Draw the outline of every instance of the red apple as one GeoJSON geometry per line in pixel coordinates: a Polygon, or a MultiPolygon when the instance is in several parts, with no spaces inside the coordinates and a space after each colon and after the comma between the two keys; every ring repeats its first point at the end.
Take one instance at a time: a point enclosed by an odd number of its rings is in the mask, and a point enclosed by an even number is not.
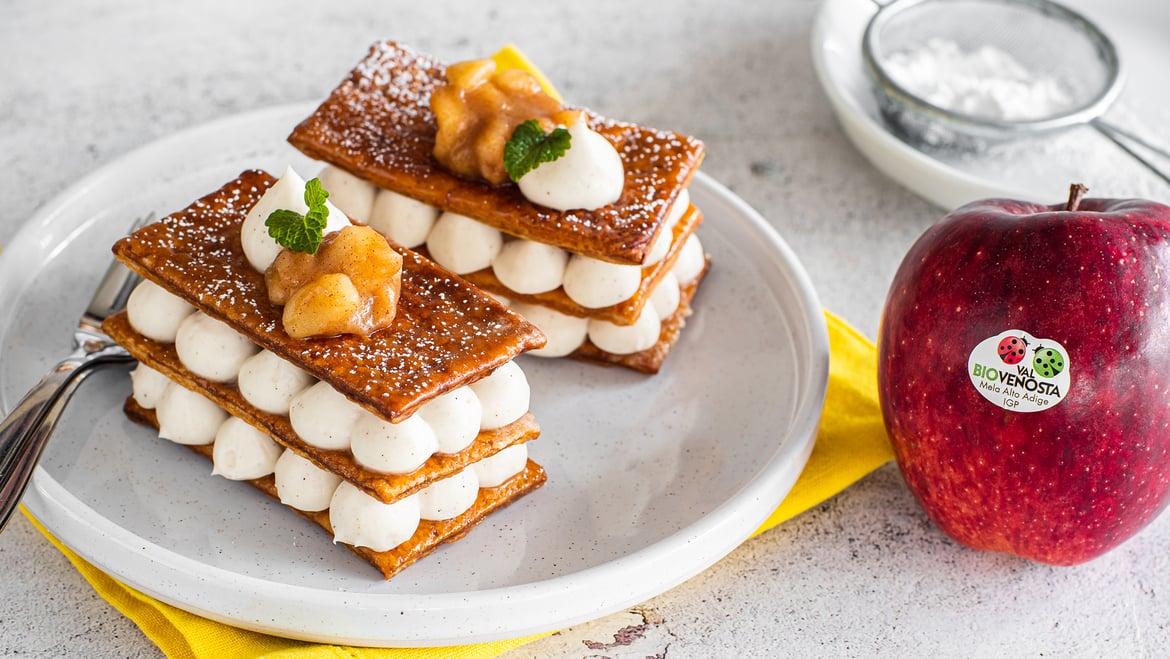
{"type": "Polygon", "coordinates": [[[957,209],[924,233],[905,257],[892,282],[879,331],[879,389],[885,422],[905,481],[934,523],[950,536],[968,546],[1011,553],[1043,563],[1069,565],[1095,558],[1138,532],[1170,503],[1170,207],[1143,200],[1081,199],[1085,187],[1077,185],[1066,203],[1050,206],[1007,200],[978,201],[957,209]]]}

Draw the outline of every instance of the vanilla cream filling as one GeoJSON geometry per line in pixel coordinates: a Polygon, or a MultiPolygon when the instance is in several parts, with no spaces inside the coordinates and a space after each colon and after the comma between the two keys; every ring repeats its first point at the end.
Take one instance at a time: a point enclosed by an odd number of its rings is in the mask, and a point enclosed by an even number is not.
{"type": "MultiPolygon", "coordinates": [[[[683,188],[671,208],[642,266],[609,263],[581,255],[571,254],[552,246],[520,238],[505,238],[504,234],[471,218],[454,213],[441,213],[439,209],[409,197],[377,187],[353,175],[344,178],[345,196],[363,200],[371,194],[374,200],[370,210],[364,215],[357,211],[366,208],[364,201],[349,202],[355,210],[345,209],[355,221],[370,226],[395,242],[411,248],[425,244],[433,261],[456,274],[466,274],[489,268],[505,287],[520,294],[538,294],[562,288],[571,300],[585,308],[602,308],[629,300],[640,288],[643,267],[659,263],[669,251],[673,238],[673,230],[690,205],[689,191],[683,188]],[[366,186],[366,190],[360,194],[351,190],[351,186],[366,186]]],[[[331,165],[322,170],[321,180],[334,179],[336,167],[331,165]]]]}
{"type": "Polygon", "coordinates": [[[502,248],[504,239],[499,231],[458,213],[445,212],[440,215],[426,240],[427,251],[435,262],[456,274],[465,274],[488,268],[502,248]]]}
{"type": "Polygon", "coordinates": [[[152,410],[156,408],[171,383],[170,379],[158,371],[140,362],[130,374],[132,385],[133,397],[136,403],[145,409],[152,410]]]}
{"type": "Polygon", "coordinates": [[[259,351],[258,347],[245,337],[222,322],[197,311],[183,320],[178,329],[174,343],[175,349],[180,361],[186,369],[198,376],[216,382],[224,383],[236,380],[244,363],[259,351]]]}
{"type": "Polygon", "coordinates": [[[227,412],[205,397],[173,382],[165,391],[155,407],[160,437],[183,445],[205,445],[213,442],[218,428],[227,418],[227,412]]]}
{"type": "Polygon", "coordinates": [[[263,477],[273,473],[277,461],[284,449],[269,436],[240,419],[230,415],[218,428],[214,438],[213,449],[213,466],[212,475],[218,475],[231,480],[249,480],[263,477]]]}
{"type": "Polygon", "coordinates": [[[133,290],[127,300],[127,311],[131,325],[136,331],[152,340],[167,343],[174,342],[180,325],[185,318],[195,311],[194,307],[179,297],[167,291],[153,282],[143,279],[133,290]]]}
{"type": "Polygon", "coordinates": [[[593,344],[605,352],[617,355],[624,355],[639,352],[653,347],[658,341],[661,330],[661,324],[658,315],[651,305],[647,305],[633,325],[623,326],[599,319],[590,319],[588,325],[588,337],[593,344]]]}
{"type": "Polygon", "coordinates": [[[701,243],[697,235],[691,234],[687,239],[682,248],[672,270],[680,284],[687,285],[694,281],[702,272],[706,266],[706,256],[701,243]]]}
{"type": "Polygon", "coordinates": [[[377,190],[370,216],[352,215],[360,221],[368,221],[369,226],[392,240],[409,248],[415,248],[425,243],[440,214],[439,209],[412,198],[389,190],[376,188],[367,183],[371,190],[377,190]]]}
{"type": "Polygon", "coordinates": [[[399,474],[409,473],[421,467],[427,459],[438,451],[438,441],[432,427],[417,414],[395,423],[391,423],[365,411],[354,424],[350,437],[350,449],[358,462],[370,469],[384,473],[399,474]]]}
{"type": "MultiPolygon", "coordinates": [[[[229,326],[194,310],[180,320],[175,345],[181,364],[194,374],[218,382],[236,382],[243,398],[259,410],[288,417],[295,432],[306,443],[325,450],[350,450],[359,464],[375,471],[395,473],[411,472],[434,454],[454,454],[466,448],[481,431],[499,428],[516,421],[528,411],[530,393],[526,377],[519,366],[510,361],[475,386],[485,391],[486,400],[471,386],[462,386],[423,404],[415,415],[394,424],[381,420],[325,383],[317,380],[289,361],[258,347],[229,326]]],[[[132,375],[136,399],[144,408],[153,409],[163,400],[169,381],[157,371],[140,365],[132,375]]],[[[214,433],[176,411],[169,413],[167,432],[183,443],[209,444],[214,433]]],[[[150,311],[128,311],[130,324],[137,328],[140,315],[150,311]]]]}
{"type": "Polygon", "coordinates": [[[244,399],[261,411],[279,415],[289,415],[293,399],[316,382],[315,378],[290,362],[267,350],[262,350],[243,362],[238,373],[237,385],[244,399]]]}
{"type": "Polygon", "coordinates": [[[513,309],[537,327],[546,337],[546,343],[544,347],[525,353],[534,356],[551,358],[567,356],[573,352],[585,342],[587,335],[588,319],[571,315],[540,305],[516,302],[511,305],[513,309]]]}
{"type": "Polygon", "coordinates": [[[307,459],[286,448],[278,459],[274,467],[274,479],[279,499],[282,504],[307,512],[316,512],[328,509],[334,492],[342,481],[338,476],[319,467],[307,459]]]}
{"type": "Polygon", "coordinates": [[[569,253],[555,247],[525,239],[515,239],[505,243],[491,265],[493,272],[502,284],[511,290],[521,294],[537,294],[554,290],[562,286],[566,267],[569,260],[569,253]]]}
{"type": "MultiPolygon", "coordinates": [[[[525,469],[527,462],[527,444],[513,445],[394,504],[384,504],[272,440],[268,435],[224,411],[212,401],[173,382],[155,370],[140,364],[132,375],[133,395],[144,406],[157,412],[161,437],[183,444],[212,444],[213,474],[234,480],[251,480],[272,474],[281,503],[303,511],[329,510],[336,541],[386,552],[412,537],[420,520],[440,521],[456,517],[474,506],[480,488],[498,486],[525,469]]],[[[410,471],[441,447],[423,414],[427,408],[397,424],[389,424],[350,402],[355,419],[351,433],[354,455],[372,452],[386,472],[399,469],[410,471]]],[[[478,429],[482,412],[479,398],[470,387],[462,387],[432,401],[427,416],[445,421],[454,418],[463,435],[468,434],[472,416],[478,429]]],[[[500,396],[511,401],[518,389],[528,390],[521,370],[509,361],[492,375],[498,378],[486,386],[488,400],[500,396]]],[[[305,392],[316,390],[328,406],[345,399],[322,381],[307,388],[305,392]]],[[[515,413],[497,409],[493,419],[501,413],[515,413]]]]}
{"type": "Polygon", "coordinates": [[[327,166],[317,175],[323,187],[329,194],[328,201],[349,217],[359,217],[366,218],[371,216],[376,194],[376,188],[346,170],[332,166],[327,166]]]}

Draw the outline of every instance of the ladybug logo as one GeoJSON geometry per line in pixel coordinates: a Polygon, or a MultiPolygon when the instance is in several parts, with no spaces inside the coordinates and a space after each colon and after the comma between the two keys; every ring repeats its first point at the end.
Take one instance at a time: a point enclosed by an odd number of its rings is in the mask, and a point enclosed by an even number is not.
{"type": "Polygon", "coordinates": [[[997,346],[997,353],[1000,359],[1007,365],[1015,365],[1020,363],[1025,359],[1028,342],[1023,336],[1009,336],[1002,339],[997,346]]]}
{"type": "Polygon", "coordinates": [[[1064,356],[1056,350],[1038,344],[1034,352],[1033,368],[1037,375],[1050,379],[1061,373],[1065,369],[1064,356]]]}

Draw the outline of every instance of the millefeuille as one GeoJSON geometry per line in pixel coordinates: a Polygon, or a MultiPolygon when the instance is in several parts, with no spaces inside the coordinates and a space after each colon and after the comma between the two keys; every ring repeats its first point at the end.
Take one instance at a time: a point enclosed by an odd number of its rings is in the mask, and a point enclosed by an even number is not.
{"type": "Polygon", "coordinates": [[[392,42],[374,44],[367,55],[311,115],[294,128],[288,142],[310,157],[328,164],[320,176],[342,210],[397,242],[425,253],[441,265],[508,303],[547,334],[549,344],[531,354],[550,357],[567,356],[657,373],[691,311],[691,301],[710,263],[694,231],[703,219],[686,190],[703,158],[703,144],[694,138],[616,121],[539,98],[539,83],[496,68],[489,59],[445,67],[434,59],[392,42]],[[540,149],[558,122],[571,123],[564,132],[573,136],[566,152],[511,180],[500,177],[498,162],[476,163],[466,170],[447,161],[448,136],[479,131],[487,136],[466,149],[496,157],[518,140],[511,127],[527,115],[492,116],[491,103],[499,96],[498,107],[538,106],[543,129],[531,138],[540,149]],[[608,175],[602,166],[617,162],[616,188],[597,202],[545,201],[563,196],[557,188],[531,200],[524,182],[558,166],[557,160],[574,161],[586,188],[608,175]],[[598,149],[611,151],[580,164],[598,149]],[[500,127],[513,137],[505,148],[500,127]],[[515,92],[524,98],[517,104],[507,96],[515,92]]]}
{"type": "MultiPolygon", "coordinates": [[[[133,393],[124,406],[130,417],[214,460],[214,474],[249,482],[318,524],[389,578],[442,543],[458,539],[492,512],[542,485],[547,476],[527,455],[527,443],[541,432],[530,411],[527,379],[512,358],[545,343],[538,328],[474,287],[411,250],[391,245],[373,231],[382,257],[400,258],[400,287],[390,325],[372,332],[294,338],[286,331],[292,299],[283,308],[269,300],[270,283],[245,246],[249,213],[277,204],[287,209],[305,191],[305,183],[290,170],[280,179],[252,169],[181,210],[115,243],[115,256],[144,278],[123,311],[107,320],[103,328],[141,362],[132,375],[133,393]]],[[[342,213],[330,210],[330,224],[347,228],[325,235],[320,254],[355,234],[342,213]]],[[[367,254],[360,252],[346,263],[367,267],[367,254]]],[[[364,236],[335,249],[357,250],[364,236]]]]}

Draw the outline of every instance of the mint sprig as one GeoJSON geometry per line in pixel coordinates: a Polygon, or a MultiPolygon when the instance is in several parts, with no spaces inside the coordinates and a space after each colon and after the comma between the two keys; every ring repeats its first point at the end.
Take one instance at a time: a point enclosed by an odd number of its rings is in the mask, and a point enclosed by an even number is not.
{"type": "Polygon", "coordinates": [[[315,254],[321,244],[329,213],[325,203],[329,195],[317,177],[306,182],[304,199],[309,211],[305,214],[286,209],[278,209],[269,214],[265,221],[268,233],[279,245],[294,251],[315,254]]]}
{"type": "Polygon", "coordinates": [[[559,127],[546,134],[536,119],[530,119],[518,125],[514,130],[504,149],[504,167],[510,179],[515,182],[543,163],[557,160],[567,152],[571,145],[571,134],[564,128],[559,127]]]}

